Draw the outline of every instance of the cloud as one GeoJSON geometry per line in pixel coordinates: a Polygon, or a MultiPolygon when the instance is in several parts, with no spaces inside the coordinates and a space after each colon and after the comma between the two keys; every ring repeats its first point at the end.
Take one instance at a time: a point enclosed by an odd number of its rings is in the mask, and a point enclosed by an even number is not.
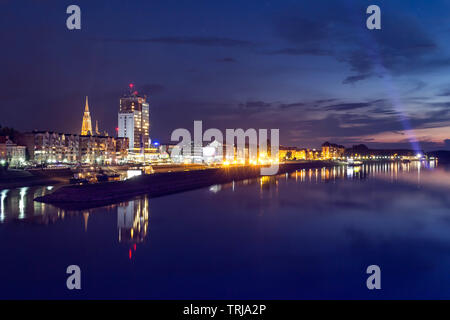
{"type": "Polygon", "coordinates": [[[426,87],[427,85],[427,83],[421,80],[416,80],[412,89],[409,90],[409,92],[415,93],[420,90],[426,87]]]}
{"type": "Polygon", "coordinates": [[[345,103],[330,105],[323,107],[323,109],[328,111],[333,110],[338,111],[349,110],[353,110],[357,109],[366,108],[372,106],[372,104],[370,103],[365,102],[362,102],[358,103],[345,103]]]}
{"type": "Polygon", "coordinates": [[[178,37],[165,37],[143,38],[138,38],[118,39],[112,38],[94,39],[99,40],[106,42],[132,43],[158,43],[162,44],[185,45],[207,46],[214,47],[248,47],[246,48],[257,46],[254,42],[250,41],[227,38],[215,37],[185,37],[182,36],[178,37]]]}
{"type": "Polygon", "coordinates": [[[420,70],[432,70],[445,66],[449,66],[449,58],[443,54],[438,45],[426,28],[418,18],[396,9],[394,4],[387,3],[383,5],[382,20],[382,30],[369,31],[365,25],[365,5],[361,3],[350,7],[343,2],[327,2],[327,10],[323,9],[323,3],[317,4],[302,4],[293,6],[275,19],[274,26],[276,33],[289,44],[288,48],[272,52],[279,54],[296,54],[329,55],[334,57],[337,61],[345,63],[349,66],[353,74],[344,78],[343,83],[350,84],[376,76],[383,77],[387,72],[394,75],[403,74],[420,70]]]}
{"type": "Polygon", "coordinates": [[[373,76],[373,75],[369,73],[370,74],[362,74],[351,76],[349,76],[342,81],[343,84],[349,84],[354,83],[358,81],[364,80],[373,76]]]}
{"type": "Polygon", "coordinates": [[[450,89],[447,89],[441,92],[442,93],[437,94],[437,96],[446,97],[446,96],[450,96],[450,89]]]}
{"type": "Polygon", "coordinates": [[[446,149],[450,149],[450,139],[445,139],[444,141],[445,147],[446,149]]]}
{"type": "Polygon", "coordinates": [[[283,128],[280,132],[280,140],[283,144],[301,147],[317,147],[326,140],[345,145],[364,143],[373,146],[409,147],[410,138],[415,141],[420,141],[420,147],[431,150],[436,148],[438,137],[441,145],[447,136],[443,137],[443,133],[450,125],[447,112],[448,108],[443,101],[436,104],[420,102],[418,110],[412,114],[406,115],[399,112],[386,99],[343,101],[337,98],[327,98],[308,101],[278,101],[251,99],[240,102],[231,100],[219,101],[180,101],[169,103],[159,102],[154,115],[160,119],[154,134],[162,136],[168,131],[167,127],[159,124],[169,121],[174,128],[183,125],[184,118],[202,119],[207,127],[225,128],[230,127],[247,127],[252,123],[257,128],[283,128]],[[404,123],[405,117],[409,122],[411,131],[405,130],[404,123]],[[182,112],[175,123],[172,118],[174,112],[182,112]]]}
{"type": "Polygon", "coordinates": [[[247,101],[247,102],[239,104],[239,107],[249,109],[262,109],[269,108],[273,105],[270,103],[269,103],[262,101],[247,101]]]}
{"type": "Polygon", "coordinates": [[[294,103],[285,103],[278,105],[279,108],[284,109],[292,108],[301,107],[305,106],[306,104],[301,102],[298,102],[294,103]]]}
{"type": "Polygon", "coordinates": [[[324,103],[332,102],[338,100],[334,98],[330,98],[328,99],[321,99],[315,100],[315,103],[321,104],[324,103]]]}
{"type": "Polygon", "coordinates": [[[277,50],[272,51],[268,51],[267,54],[274,55],[279,55],[277,54],[284,55],[309,55],[322,56],[331,55],[331,51],[319,48],[312,47],[310,48],[285,48],[277,50]]]}

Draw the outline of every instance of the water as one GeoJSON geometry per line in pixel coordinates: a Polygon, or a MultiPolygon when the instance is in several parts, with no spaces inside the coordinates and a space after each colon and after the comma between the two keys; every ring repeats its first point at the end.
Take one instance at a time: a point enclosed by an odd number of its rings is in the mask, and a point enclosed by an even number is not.
{"type": "Polygon", "coordinates": [[[51,187],[34,187],[0,191],[0,298],[79,298],[224,299],[331,299],[450,298],[450,167],[412,163],[408,164],[377,164],[356,168],[347,168],[301,170],[290,174],[238,182],[152,199],[142,196],[128,202],[84,211],[68,211],[32,201],[34,197],[51,191],[51,187]],[[82,290],[66,290],[66,267],[73,264],[79,265],[82,273],[82,290]],[[366,267],[373,264],[381,267],[381,290],[366,289],[366,267]]]}

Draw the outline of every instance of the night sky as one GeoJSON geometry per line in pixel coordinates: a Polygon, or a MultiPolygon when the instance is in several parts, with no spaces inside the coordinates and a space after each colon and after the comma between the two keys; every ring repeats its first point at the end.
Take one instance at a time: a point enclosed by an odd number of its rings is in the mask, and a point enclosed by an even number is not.
{"type": "Polygon", "coordinates": [[[0,0],[0,64],[0,124],[24,131],[36,129],[73,133],[80,133],[85,98],[88,94],[93,122],[98,119],[100,129],[114,134],[120,97],[132,81],[140,94],[148,94],[150,106],[151,139],[168,142],[173,130],[180,127],[193,130],[193,120],[203,120],[204,128],[279,128],[281,144],[303,147],[317,147],[325,140],[350,146],[356,143],[364,143],[371,147],[412,147],[416,144],[426,150],[450,148],[450,1],[381,1],[377,0],[331,1],[253,1],[247,0],[165,1],[44,1],[0,0]],[[382,30],[367,30],[366,25],[366,7],[374,3],[381,7],[382,30]],[[69,31],[66,27],[66,7],[74,3],[81,7],[81,30],[69,31]]]}

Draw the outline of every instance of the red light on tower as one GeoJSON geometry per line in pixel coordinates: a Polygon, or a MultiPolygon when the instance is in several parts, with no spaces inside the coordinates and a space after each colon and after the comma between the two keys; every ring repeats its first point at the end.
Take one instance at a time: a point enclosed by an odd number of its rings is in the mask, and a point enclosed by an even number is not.
{"type": "Polygon", "coordinates": [[[129,84],[130,89],[132,89],[134,86],[134,84],[132,83],[129,84]]]}
{"type": "Polygon", "coordinates": [[[119,130],[119,128],[117,127],[115,129],[117,133],[119,130]]]}

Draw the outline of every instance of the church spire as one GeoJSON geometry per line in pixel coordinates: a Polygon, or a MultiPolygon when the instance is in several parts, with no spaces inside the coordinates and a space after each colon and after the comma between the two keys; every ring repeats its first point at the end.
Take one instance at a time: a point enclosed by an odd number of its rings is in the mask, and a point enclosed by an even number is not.
{"type": "Polygon", "coordinates": [[[81,131],[81,135],[92,135],[92,125],[91,120],[88,103],[88,97],[86,96],[85,110],[84,113],[83,118],[81,131]]]}

